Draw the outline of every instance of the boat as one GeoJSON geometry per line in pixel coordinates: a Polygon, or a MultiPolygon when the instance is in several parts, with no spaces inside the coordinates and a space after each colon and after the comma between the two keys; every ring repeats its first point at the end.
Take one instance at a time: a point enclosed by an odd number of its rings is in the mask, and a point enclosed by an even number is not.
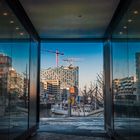
{"type": "MultiPolygon", "coordinates": [[[[93,112],[91,105],[83,105],[79,106],[72,106],[71,109],[71,116],[89,116],[87,115],[91,114],[92,110],[93,112]]],[[[69,109],[68,111],[68,107],[63,107],[59,105],[54,105],[51,110],[52,112],[53,113],[59,115],[68,115],[69,109]]]]}

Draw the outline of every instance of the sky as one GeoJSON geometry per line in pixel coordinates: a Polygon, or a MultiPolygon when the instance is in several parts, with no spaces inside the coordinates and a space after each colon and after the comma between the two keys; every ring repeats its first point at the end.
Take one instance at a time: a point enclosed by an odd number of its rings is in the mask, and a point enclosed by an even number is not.
{"type": "Polygon", "coordinates": [[[73,63],[74,64],[72,65],[79,66],[79,86],[82,90],[85,85],[88,86],[89,86],[90,82],[95,82],[97,74],[103,72],[103,48],[102,43],[42,43],[41,46],[41,68],[44,69],[51,67],[55,67],[56,65],[56,58],[55,54],[47,52],[46,50],[52,50],[50,51],[60,50],[58,51],[64,53],[64,55],[59,55],[59,66],[65,65],[63,66],[68,66],[69,64],[62,60],[65,59],[70,58],[74,58],[78,61],[73,63]]]}
{"type": "Polygon", "coordinates": [[[0,55],[1,53],[6,55],[12,58],[12,66],[18,73],[22,73],[26,71],[26,64],[28,68],[28,74],[29,72],[29,49],[30,45],[29,42],[24,42],[26,43],[20,42],[22,43],[18,42],[13,43],[9,42],[10,43],[0,43],[0,55]]]}
{"type": "MultiPolygon", "coordinates": [[[[67,67],[68,63],[64,62],[63,59],[70,58],[74,58],[80,61],[72,63],[76,66],[79,66],[79,86],[82,90],[85,85],[89,86],[90,82],[95,82],[97,74],[103,72],[103,44],[101,43],[41,43],[41,67],[42,69],[46,69],[50,67],[55,67],[56,63],[55,58],[56,60],[55,54],[44,51],[42,50],[48,50],[55,51],[56,49],[65,54],[61,56],[59,56],[59,66],[63,65],[67,67]]],[[[112,42],[113,62],[113,79],[117,78],[121,78],[129,76],[136,76],[136,63],[135,54],[136,52],[140,52],[140,43],[138,42],[125,43],[123,42],[117,42],[113,43],[112,42]]],[[[0,43],[0,53],[3,53],[11,57],[12,57],[12,66],[18,73],[22,73],[25,72],[26,68],[26,63],[28,67],[28,73],[29,71],[29,52],[30,44],[29,42],[21,43],[12,43],[8,42],[10,43],[0,43]]]]}
{"type": "MultiPolygon", "coordinates": [[[[76,62],[72,63],[76,66],[79,66],[79,87],[82,89],[86,84],[87,86],[91,83],[89,82],[94,82],[96,79],[97,73],[99,73],[103,71],[103,52],[102,43],[41,43],[41,50],[50,50],[54,51],[57,49],[61,52],[65,53],[64,54],[64,55],[59,57],[59,66],[63,65],[65,66],[70,65],[62,60],[68,58],[74,58],[78,60],[78,62],[76,62]]],[[[29,49],[30,45],[28,42],[22,43],[12,43],[8,42],[10,43],[0,43],[0,53],[3,53],[11,57],[12,57],[12,66],[18,73],[22,73],[25,72],[27,63],[29,69],[29,49]]],[[[56,58],[55,54],[46,52],[47,51],[41,51],[41,68],[46,69],[50,67],[55,67],[56,65],[56,58]]]]}
{"type": "Polygon", "coordinates": [[[121,78],[125,77],[136,76],[136,63],[135,54],[138,52],[140,52],[140,43],[138,42],[128,42],[130,43],[124,42],[116,42],[118,43],[114,42],[116,43],[112,43],[113,49],[112,48],[113,58],[112,56],[113,60],[113,76],[114,80],[116,78],[121,78]]]}

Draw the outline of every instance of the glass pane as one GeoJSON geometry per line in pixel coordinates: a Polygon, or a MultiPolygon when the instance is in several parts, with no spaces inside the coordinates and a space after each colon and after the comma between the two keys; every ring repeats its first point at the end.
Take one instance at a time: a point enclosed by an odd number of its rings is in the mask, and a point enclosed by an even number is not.
{"type": "Polygon", "coordinates": [[[11,48],[10,44],[0,43],[0,137],[3,139],[8,139],[8,134],[10,127],[10,113],[8,108],[9,102],[9,95],[8,88],[9,70],[12,66],[11,49],[11,48]]]}
{"type": "Polygon", "coordinates": [[[3,0],[0,3],[0,138],[5,140],[6,139],[14,139],[18,136],[22,134],[28,129],[28,98],[29,92],[28,93],[29,86],[28,88],[29,78],[29,44],[29,37],[27,33],[15,16],[8,7],[3,0]]]}
{"type": "Polygon", "coordinates": [[[13,139],[18,136],[22,134],[24,131],[28,129],[28,109],[29,87],[28,88],[29,80],[29,43],[27,42],[21,42],[19,43],[11,43],[12,47],[12,54],[15,53],[12,56],[12,66],[9,72],[9,82],[10,86],[9,95],[9,105],[10,121],[10,127],[12,127],[12,129],[10,131],[10,138],[13,139]],[[15,132],[17,133],[13,133],[13,131],[15,132]],[[20,53],[21,51],[22,53],[22,54],[20,53]]]}
{"type": "Polygon", "coordinates": [[[113,70],[113,82],[112,80],[113,85],[114,101],[114,128],[117,133],[121,136],[127,139],[130,139],[139,138],[140,124],[140,89],[140,79],[139,75],[140,69],[140,58],[140,30],[139,26],[140,20],[140,16],[139,12],[140,1],[133,0],[128,10],[114,32],[113,37],[112,48],[113,70]]]}

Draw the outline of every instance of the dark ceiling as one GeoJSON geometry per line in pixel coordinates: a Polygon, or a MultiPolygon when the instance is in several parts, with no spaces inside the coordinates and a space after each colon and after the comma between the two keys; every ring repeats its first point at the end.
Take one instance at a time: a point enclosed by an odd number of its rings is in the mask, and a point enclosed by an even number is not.
{"type": "Polygon", "coordinates": [[[111,20],[117,6],[119,2],[119,0],[20,0],[20,1],[26,12],[33,24],[39,34],[41,38],[102,38],[111,20]]]}
{"type": "Polygon", "coordinates": [[[7,5],[4,0],[1,0],[0,3],[0,39],[5,39],[16,38],[18,39],[27,38],[25,39],[29,38],[29,37],[26,31],[21,24],[17,18],[7,5]]]}

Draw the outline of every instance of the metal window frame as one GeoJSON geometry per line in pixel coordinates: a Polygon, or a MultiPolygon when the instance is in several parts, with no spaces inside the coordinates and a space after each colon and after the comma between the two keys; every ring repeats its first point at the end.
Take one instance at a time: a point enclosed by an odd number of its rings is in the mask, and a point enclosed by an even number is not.
{"type": "MultiPolygon", "coordinates": [[[[120,0],[120,1],[116,10],[105,32],[104,37],[107,40],[104,43],[104,74],[105,78],[104,81],[105,85],[104,88],[105,106],[105,124],[105,128],[107,132],[110,137],[114,137],[116,136],[115,133],[116,133],[114,129],[114,107],[113,96],[112,79],[113,62],[112,61],[113,54],[112,53],[112,41],[119,41],[119,38],[112,38],[112,35],[114,31],[126,13],[132,2],[132,0],[120,0]],[[109,107],[109,111],[108,109],[109,107]]],[[[122,40],[126,41],[128,39],[124,38],[120,40],[122,40]]],[[[138,40],[136,39],[132,39],[131,41],[138,40]]]]}
{"type": "MultiPolygon", "coordinates": [[[[70,38],[72,39],[64,38],[40,38],[36,30],[31,21],[26,13],[26,12],[19,1],[20,0],[6,0],[7,3],[12,10],[15,14],[21,23],[27,31],[31,37],[39,43],[38,50],[38,71],[37,78],[38,76],[37,93],[37,113],[38,111],[37,118],[37,123],[39,123],[39,100],[40,84],[39,86],[40,78],[40,43],[43,42],[50,42],[54,43],[63,42],[71,43],[78,42],[76,43],[97,42],[101,42],[105,43],[107,41],[105,40],[110,40],[113,32],[126,12],[132,0],[120,0],[120,1],[113,16],[111,21],[108,26],[106,30],[103,38],[70,38]]],[[[107,84],[104,89],[105,93],[105,109],[107,106],[107,98],[106,100],[107,91],[111,93],[112,93],[112,84],[111,86],[112,78],[112,72],[111,74],[112,66],[112,60],[111,45],[110,42],[106,47],[104,44],[104,68],[105,80],[103,81],[107,82],[107,84]]],[[[113,130],[113,123],[111,118],[110,120],[111,124],[109,127],[113,130]]],[[[113,108],[112,108],[110,114],[112,114],[110,117],[114,118],[113,117],[113,108]]],[[[112,107],[113,107],[113,99],[110,98],[110,102],[112,103],[112,107]]],[[[105,117],[106,119],[107,115],[105,112],[105,117]]],[[[107,130],[106,126],[105,127],[107,130]]],[[[105,111],[106,113],[106,110],[105,111]]]]}
{"type": "MultiPolygon", "coordinates": [[[[26,12],[19,1],[20,0],[5,0],[8,5],[11,9],[12,11],[16,16],[22,25],[29,34],[29,39],[30,41],[33,40],[36,42],[38,42],[38,53],[37,64],[38,62],[37,71],[37,92],[36,99],[37,97],[36,105],[37,103],[36,114],[37,112],[36,117],[36,125],[35,125],[30,128],[29,127],[29,113],[30,109],[28,112],[28,127],[27,131],[26,131],[18,137],[15,139],[25,139],[31,135],[35,133],[39,126],[39,98],[40,86],[39,88],[40,82],[40,38],[36,30],[31,21],[26,13],[26,12]]],[[[14,41],[24,41],[22,40],[18,39],[14,39],[14,41]]],[[[29,61],[29,65],[31,62],[31,58],[29,61]]],[[[29,85],[30,83],[30,76],[29,78],[29,85]]],[[[6,40],[2,40],[5,41],[10,40],[8,39],[6,40]]],[[[30,65],[29,67],[29,72],[30,70],[30,65]]],[[[31,56],[31,52],[29,52],[30,54],[31,56]]],[[[30,95],[30,92],[29,93],[30,95]]]]}

